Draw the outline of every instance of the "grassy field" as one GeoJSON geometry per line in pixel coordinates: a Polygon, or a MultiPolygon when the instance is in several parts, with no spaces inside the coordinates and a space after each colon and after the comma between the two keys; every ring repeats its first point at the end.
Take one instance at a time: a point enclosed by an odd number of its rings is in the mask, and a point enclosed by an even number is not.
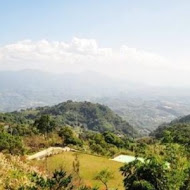
{"type": "MultiPolygon", "coordinates": [[[[97,186],[103,189],[102,185],[99,181],[95,180],[94,179],[95,175],[100,171],[103,169],[107,169],[112,172],[113,172],[114,177],[108,184],[110,188],[118,189],[121,190],[123,189],[123,185],[121,173],[120,174],[119,169],[122,165],[122,163],[117,162],[107,159],[109,158],[95,156],[86,154],[78,153],[78,156],[80,164],[80,174],[82,178],[84,183],[90,186],[97,186]]],[[[47,166],[49,171],[53,171],[61,167],[67,171],[67,172],[72,173],[73,171],[73,163],[75,156],[76,153],[70,152],[66,152],[61,154],[52,156],[47,159],[47,166]]],[[[38,164],[45,164],[45,161],[38,161],[38,164]]]]}

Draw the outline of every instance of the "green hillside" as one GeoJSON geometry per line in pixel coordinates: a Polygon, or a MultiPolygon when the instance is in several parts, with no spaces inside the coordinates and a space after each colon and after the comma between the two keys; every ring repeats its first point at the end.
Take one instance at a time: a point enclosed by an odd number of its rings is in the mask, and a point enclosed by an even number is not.
{"type": "Polygon", "coordinates": [[[162,138],[164,135],[165,131],[169,131],[174,139],[174,141],[179,142],[177,143],[183,142],[183,144],[185,143],[186,139],[189,139],[190,135],[190,115],[188,115],[174,120],[169,123],[163,124],[158,127],[155,131],[151,133],[151,136],[155,136],[157,138],[162,138]]]}
{"type": "Polygon", "coordinates": [[[0,121],[2,122],[22,124],[23,123],[33,123],[35,119],[39,118],[42,115],[50,115],[55,121],[57,126],[68,125],[75,127],[78,126],[85,129],[102,132],[107,131],[111,131],[117,133],[122,133],[126,134],[130,136],[136,136],[137,132],[129,123],[125,121],[108,107],[103,105],[90,103],[91,102],[78,102],[68,101],[51,107],[45,106],[47,107],[41,107],[34,109],[30,109],[8,113],[0,114],[0,121]]]}

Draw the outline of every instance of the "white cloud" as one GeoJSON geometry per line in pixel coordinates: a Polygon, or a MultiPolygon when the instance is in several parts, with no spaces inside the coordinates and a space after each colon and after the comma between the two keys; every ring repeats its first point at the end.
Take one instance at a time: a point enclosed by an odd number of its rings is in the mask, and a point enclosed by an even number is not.
{"type": "Polygon", "coordinates": [[[156,54],[148,52],[142,50],[138,50],[135,48],[130,48],[125,45],[124,44],[121,48],[121,53],[126,57],[124,58],[130,62],[140,64],[144,64],[142,65],[151,68],[158,68],[165,65],[163,64],[167,62],[165,58],[156,54]]]}
{"type": "MultiPolygon", "coordinates": [[[[37,41],[25,40],[3,46],[0,47],[0,69],[3,70],[36,69],[52,72],[79,72],[89,70],[100,72],[108,75],[120,77],[125,77],[131,80],[156,83],[159,84],[176,82],[175,76],[180,68],[178,64],[174,64],[163,57],[154,53],[136,49],[137,48],[131,48],[125,45],[121,46],[119,49],[107,48],[100,48],[95,39],[86,39],[74,38],[68,43],[64,42],[43,40],[37,41]]],[[[186,79],[186,74],[185,72],[180,81],[186,79]]],[[[190,68],[187,66],[186,70],[190,68]]]]}

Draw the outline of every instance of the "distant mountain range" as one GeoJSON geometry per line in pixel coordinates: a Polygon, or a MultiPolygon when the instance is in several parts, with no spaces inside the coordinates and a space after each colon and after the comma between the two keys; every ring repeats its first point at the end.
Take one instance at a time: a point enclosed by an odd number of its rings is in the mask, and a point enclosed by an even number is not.
{"type": "Polygon", "coordinates": [[[52,74],[38,71],[34,70],[25,70],[16,72],[12,71],[4,71],[0,72],[0,111],[11,111],[30,107],[47,105],[51,105],[68,100],[82,100],[95,99],[100,97],[117,95],[123,87],[122,88],[122,84],[126,89],[130,87],[123,84],[119,81],[102,75],[98,73],[90,72],[81,73],[77,74],[68,73],[62,74],[52,74]]]}
{"type": "Polygon", "coordinates": [[[155,129],[159,125],[164,122],[169,122],[174,119],[190,113],[190,94],[189,90],[183,89],[176,89],[165,87],[166,88],[147,86],[149,85],[137,84],[130,81],[112,78],[95,72],[72,73],[56,74],[47,73],[36,70],[25,70],[21,71],[0,71],[0,111],[4,112],[17,110],[40,106],[53,105],[69,100],[78,101],[90,101],[96,103],[100,103],[108,106],[118,114],[133,125],[138,127],[143,134],[147,134],[155,129]]]}

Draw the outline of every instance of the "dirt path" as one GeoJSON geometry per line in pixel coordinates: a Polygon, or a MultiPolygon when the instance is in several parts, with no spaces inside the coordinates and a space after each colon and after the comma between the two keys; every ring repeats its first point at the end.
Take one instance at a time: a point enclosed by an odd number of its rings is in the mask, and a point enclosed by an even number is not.
{"type": "Polygon", "coordinates": [[[38,159],[43,159],[44,157],[53,155],[58,154],[63,152],[74,151],[74,150],[68,147],[63,147],[65,148],[59,147],[50,147],[46,149],[36,153],[32,155],[27,156],[28,161],[29,160],[38,159]]]}

